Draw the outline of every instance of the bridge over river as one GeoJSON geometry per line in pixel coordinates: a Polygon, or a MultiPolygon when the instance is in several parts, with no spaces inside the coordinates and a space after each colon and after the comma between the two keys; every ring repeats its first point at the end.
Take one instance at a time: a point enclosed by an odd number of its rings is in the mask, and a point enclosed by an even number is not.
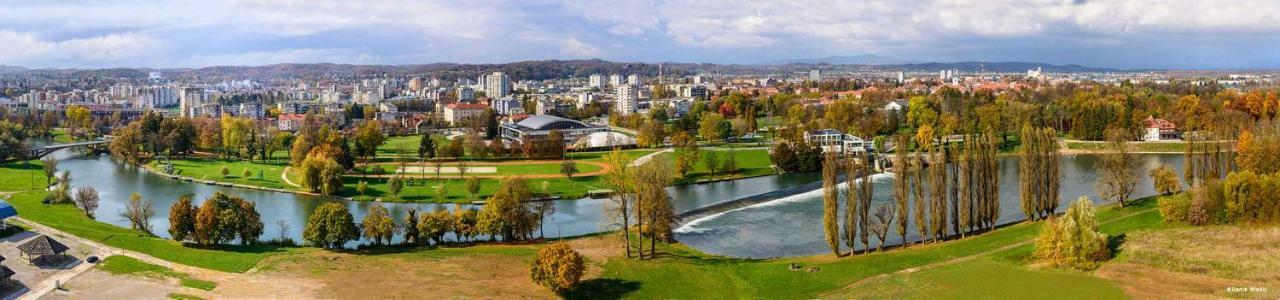
{"type": "Polygon", "coordinates": [[[42,157],[58,150],[77,147],[85,147],[110,143],[111,139],[110,137],[105,137],[102,139],[96,140],[53,145],[49,145],[34,147],[30,147],[27,149],[24,157],[13,157],[0,160],[0,163],[4,163],[18,161],[24,159],[34,159],[42,157]]]}

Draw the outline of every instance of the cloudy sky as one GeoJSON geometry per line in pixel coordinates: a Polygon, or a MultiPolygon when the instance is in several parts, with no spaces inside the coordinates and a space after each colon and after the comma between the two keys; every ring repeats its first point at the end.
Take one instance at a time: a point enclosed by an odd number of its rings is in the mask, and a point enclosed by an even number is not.
{"type": "Polygon", "coordinates": [[[544,59],[598,58],[615,61],[753,63],[790,59],[869,54],[915,61],[1027,61],[1125,68],[1280,68],[1280,1],[1270,0],[929,0],[645,1],[614,0],[602,1],[522,1],[240,0],[236,1],[136,0],[100,1],[0,0],[0,65],[65,68],[132,67],[188,67],[320,62],[367,64],[403,64],[441,62],[486,63],[544,59]]]}

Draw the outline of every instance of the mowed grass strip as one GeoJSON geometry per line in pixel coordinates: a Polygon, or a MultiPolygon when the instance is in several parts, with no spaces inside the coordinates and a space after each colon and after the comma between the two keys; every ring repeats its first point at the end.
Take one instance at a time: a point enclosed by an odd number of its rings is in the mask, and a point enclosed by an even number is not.
{"type": "Polygon", "coordinates": [[[179,279],[180,285],[205,290],[212,290],[218,285],[213,282],[204,280],[196,279],[185,273],[175,271],[169,268],[153,264],[136,259],[132,257],[118,255],[114,255],[104,259],[99,268],[109,273],[120,275],[129,275],[144,276],[162,279],[167,277],[179,279]]]}

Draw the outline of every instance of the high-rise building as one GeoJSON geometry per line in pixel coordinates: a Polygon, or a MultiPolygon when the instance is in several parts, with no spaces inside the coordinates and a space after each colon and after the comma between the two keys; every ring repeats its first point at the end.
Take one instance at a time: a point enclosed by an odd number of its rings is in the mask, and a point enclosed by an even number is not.
{"type": "Polygon", "coordinates": [[[809,81],[811,81],[816,82],[821,81],[821,71],[816,69],[809,71],[809,81]]]}
{"type": "Polygon", "coordinates": [[[589,80],[588,87],[600,89],[605,89],[605,80],[603,75],[598,74],[590,75],[589,80]]]}
{"type": "Polygon", "coordinates": [[[204,92],[203,88],[193,87],[186,88],[183,88],[179,96],[180,100],[180,116],[189,118],[195,116],[194,109],[202,105],[204,98],[204,92]]]}
{"type": "Polygon", "coordinates": [[[614,74],[609,76],[609,85],[615,88],[618,88],[623,85],[624,81],[624,77],[618,74],[614,74]]]}
{"type": "Polygon", "coordinates": [[[621,85],[616,88],[615,110],[621,115],[628,115],[634,113],[638,107],[639,97],[639,89],[637,86],[629,85],[621,85]]]}
{"type": "Polygon", "coordinates": [[[632,85],[638,85],[636,86],[642,85],[641,79],[639,75],[637,74],[632,74],[627,77],[627,84],[632,85]]]}
{"type": "Polygon", "coordinates": [[[486,96],[492,99],[502,98],[511,94],[511,85],[510,78],[502,72],[493,72],[493,73],[482,77],[484,81],[483,85],[486,96]]]}

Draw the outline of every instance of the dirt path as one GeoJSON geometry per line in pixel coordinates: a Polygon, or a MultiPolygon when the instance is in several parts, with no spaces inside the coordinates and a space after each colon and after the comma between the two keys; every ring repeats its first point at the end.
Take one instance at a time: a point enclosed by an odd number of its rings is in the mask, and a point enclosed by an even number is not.
{"type": "MultiPolygon", "coordinates": [[[[194,278],[216,282],[219,286],[212,291],[205,291],[187,288],[183,291],[200,296],[208,296],[212,298],[264,298],[287,299],[314,299],[316,294],[324,287],[321,283],[296,277],[276,275],[266,276],[251,270],[247,273],[232,273],[217,271],[177,264],[135,251],[112,247],[90,240],[78,237],[35,222],[19,218],[17,219],[32,228],[32,230],[48,233],[57,233],[63,236],[76,239],[80,243],[99,249],[98,255],[104,258],[110,255],[120,255],[127,256],[150,263],[170,268],[176,271],[189,274],[194,278]]],[[[24,295],[24,299],[36,299],[53,289],[54,282],[42,282],[32,287],[32,292],[24,295]]],[[[45,281],[58,280],[64,283],[71,281],[92,267],[94,264],[83,264],[77,268],[75,274],[68,276],[56,276],[45,281]]]]}
{"type": "Polygon", "coordinates": [[[662,153],[671,153],[675,150],[672,148],[668,148],[663,150],[644,155],[632,161],[629,165],[633,167],[641,165],[645,163],[662,153]]]}
{"type": "MultiPolygon", "coordinates": [[[[819,295],[819,298],[828,298],[837,295],[843,295],[853,291],[874,281],[879,280],[887,279],[893,275],[913,273],[952,265],[997,253],[1003,251],[1033,243],[1036,239],[1032,239],[1008,245],[1002,247],[973,254],[954,258],[943,261],[900,270],[890,273],[886,273],[861,279],[839,289],[826,292],[819,295]]],[[[1100,224],[1107,224],[1123,220],[1140,215],[1147,212],[1156,210],[1158,208],[1153,208],[1135,212],[1122,217],[1106,221],[1100,224]]]]}
{"type": "Polygon", "coordinates": [[[291,167],[289,166],[285,166],[280,175],[283,182],[292,186],[297,187],[301,187],[300,185],[293,182],[289,179],[287,175],[289,172],[291,167]]]}

